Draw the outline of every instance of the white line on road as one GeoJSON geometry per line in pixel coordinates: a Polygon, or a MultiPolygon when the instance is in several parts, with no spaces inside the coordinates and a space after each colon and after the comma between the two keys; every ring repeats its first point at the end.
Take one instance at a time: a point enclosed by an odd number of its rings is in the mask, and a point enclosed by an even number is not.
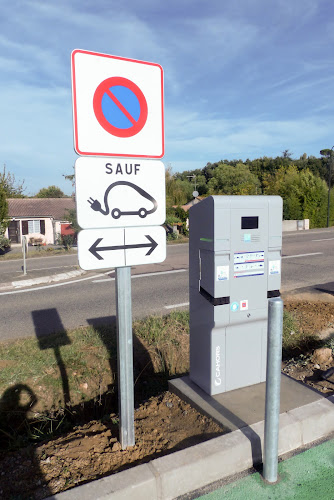
{"type": "Polygon", "coordinates": [[[49,285],[38,287],[30,288],[22,290],[18,290],[6,292],[0,292],[0,296],[4,295],[8,295],[22,293],[32,292],[36,291],[43,290],[50,288],[58,287],[73,284],[75,284],[82,281],[90,280],[99,276],[101,275],[94,275],[96,276],[92,276],[75,280],[49,285]]]}
{"type": "Polygon", "coordinates": [[[305,257],[319,255],[323,255],[323,253],[321,252],[318,252],[314,253],[302,254],[287,256],[283,256],[282,259],[287,259],[294,258],[305,257]]]}
{"type": "MultiPolygon", "coordinates": [[[[74,268],[73,267],[73,263],[72,265],[56,266],[44,268],[33,268],[31,270],[29,266],[28,271],[28,272],[37,271],[53,269],[74,268]]],[[[22,270],[18,271],[15,272],[19,273],[22,273],[22,270]]]]}
{"type": "MultiPolygon", "coordinates": [[[[131,276],[131,279],[142,277],[149,277],[154,276],[167,274],[178,273],[187,271],[187,269],[180,269],[178,270],[162,271],[158,272],[141,274],[131,276]]],[[[91,281],[94,283],[101,283],[109,281],[114,281],[115,279],[115,277],[111,277],[113,278],[107,278],[91,281]]]]}
{"type": "Polygon", "coordinates": [[[323,239],[316,239],[310,241],[315,242],[327,241],[334,240],[334,238],[327,238],[323,239]]]}
{"type": "MultiPolygon", "coordinates": [[[[32,260],[36,261],[42,259],[47,259],[68,257],[72,257],[72,256],[77,258],[77,252],[73,253],[66,254],[56,255],[58,254],[36,257],[29,257],[29,253],[28,252],[27,258],[27,262],[32,260]]],[[[19,257],[16,259],[10,259],[2,260],[1,259],[0,264],[4,264],[13,262],[22,261],[24,257],[19,257]]]]}
{"type": "Polygon", "coordinates": [[[189,302],[187,302],[185,303],[176,304],[172,305],[165,306],[164,305],[165,309],[170,309],[182,307],[187,306],[189,306],[189,302]]]}
{"type": "MultiPolygon", "coordinates": [[[[49,285],[38,287],[30,288],[22,290],[18,290],[6,292],[0,292],[0,296],[4,295],[8,295],[20,293],[24,293],[37,291],[55,287],[63,286],[71,284],[75,284],[78,282],[89,280],[92,280],[93,283],[99,283],[109,281],[115,281],[115,277],[99,280],[95,280],[95,278],[98,278],[102,275],[98,274],[97,275],[75,280],[49,285]]],[[[137,275],[131,276],[132,279],[137,278],[144,277],[148,277],[157,275],[175,273],[186,272],[188,269],[181,269],[179,270],[175,270],[158,272],[154,273],[139,274],[137,275]]]]}

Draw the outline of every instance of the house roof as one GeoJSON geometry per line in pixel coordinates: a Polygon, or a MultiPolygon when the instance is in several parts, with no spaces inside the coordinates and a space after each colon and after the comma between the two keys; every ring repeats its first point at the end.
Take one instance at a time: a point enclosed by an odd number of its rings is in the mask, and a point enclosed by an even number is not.
{"type": "Polygon", "coordinates": [[[197,197],[195,198],[186,204],[182,206],[183,210],[187,211],[194,205],[202,201],[203,197],[197,197]]]}
{"type": "Polygon", "coordinates": [[[71,198],[13,198],[7,200],[8,204],[8,213],[9,217],[25,218],[30,217],[52,218],[58,220],[66,220],[67,218],[66,214],[68,209],[75,209],[75,201],[71,198]]]}

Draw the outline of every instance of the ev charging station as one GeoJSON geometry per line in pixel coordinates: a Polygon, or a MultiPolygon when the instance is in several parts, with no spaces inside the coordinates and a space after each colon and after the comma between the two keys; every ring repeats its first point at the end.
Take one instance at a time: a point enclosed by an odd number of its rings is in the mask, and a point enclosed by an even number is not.
{"type": "Polygon", "coordinates": [[[268,299],[280,296],[282,233],[282,199],[278,196],[210,196],[191,208],[189,214],[190,239],[189,248],[190,339],[190,379],[207,393],[213,395],[264,382],[266,377],[268,299]]]}

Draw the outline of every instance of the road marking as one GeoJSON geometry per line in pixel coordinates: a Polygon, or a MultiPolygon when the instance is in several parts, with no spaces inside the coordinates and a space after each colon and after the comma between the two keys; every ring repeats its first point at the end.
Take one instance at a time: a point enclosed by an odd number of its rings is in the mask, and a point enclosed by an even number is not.
{"type": "Polygon", "coordinates": [[[327,241],[334,240],[334,238],[328,238],[324,239],[318,239],[312,240],[310,241],[316,242],[327,241]]]}
{"type": "Polygon", "coordinates": [[[185,303],[176,304],[172,305],[165,306],[164,305],[165,309],[170,309],[182,307],[187,306],[189,306],[189,302],[187,302],[185,303]]]}
{"type": "MultiPolygon", "coordinates": [[[[30,288],[22,290],[18,290],[6,292],[0,292],[0,296],[4,295],[8,295],[20,293],[24,293],[37,291],[55,287],[63,286],[77,283],[83,281],[90,280],[94,283],[99,283],[107,281],[115,281],[115,277],[99,280],[95,280],[95,278],[100,278],[101,274],[96,275],[71,281],[49,285],[38,287],[30,288]]],[[[179,269],[181,270],[176,270],[161,272],[140,274],[132,276],[131,278],[148,277],[158,275],[185,272],[189,269],[179,269]]],[[[115,271],[107,271],[110,273],[115,271]]]]}
{"type": "Polygon", "coordinates": [[[319,255],[323,255],[323,253],[321,252],[318,252],[314,253],[302,254],[287,256],[283,256],[282,259],[297,258],[301,257],[305,257],[319,255]]]}
{"type": "Polygon", "coordinates": [[[50,288],[68,285],[73,284],[75,284],[82,281],[90,280],[96,277],[101,276],[99,275],[94,275],[96,276],[92,276],[72,281],[68,281],[66,282],[49,285],[44,286],[40,287],[30,288],[22,290],[18,290],[7,292],[0,292],[0,296],[5,295],[9,295],[14,294],[31,292],[35,291],[44,290],[50,288]]]}
{"type": "MultiPolygon", "coordinates": [[[[53,269],[74,268],[73,267],[73,265],[66,265],[62,266],[56,266],[44,268],[36,268],[30,269],[30,266],[28,269],[29,272],[33,271],[37,271],[53,269]]],[[[17,273],[22,273],[22,270],[18,271],[15,272],[17,273]]]]}
{"type": "MultiPolygon", "coordinates": [[[[49,255],[37,257],[29,257],[29,252],[27,255],[27,262],[32,260],[36,261],[42,259],[48,258],[49,259],[67,257],[76,257],[77,259],[77,252],[74,252],[69,254],[55,255],[49,255]]],[[[0,264],[15,262],[23,260],[23,256],[22,256],[15,259],[12,259],[0,260],[0,264]]]]}
{"type": "MultiPolygon", "coordinates": [[[[188,269],[180,269],[180,270],[160,271],[161,272],[148,273],[135,275],[131,276],[131,279],[142,277],[148,277],[160,275],[167,274],[177,273],[184,272],[188,271],[188,269]]],[[[98,280],[93,280],[93,283],[101,283],[109,281],[114,281],[115,279],[115,277],[111,277],[113,278],[106,278],[98,280]]]]}

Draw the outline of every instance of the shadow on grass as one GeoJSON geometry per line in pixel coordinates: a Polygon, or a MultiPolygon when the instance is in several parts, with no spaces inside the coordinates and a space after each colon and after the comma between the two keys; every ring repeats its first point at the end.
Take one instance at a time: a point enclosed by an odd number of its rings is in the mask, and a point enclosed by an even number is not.
{"type": "Polygon", "coordinates": [[[62,382],[64,402],[67,406],[70,402],[70,394],[69,383],[65,365],[62,359],[59,347],[71,344],[71,340],[68,337],[57,310],[54,307],[49,309],[31,311],[32,317],[34,324],[35,331],[40,350],[53,349],[59,370],[62,382]],[[51,339],[49,335],[52,332],[58,332],[57,336],[51,339]]]}
{"type": "MultiPolygon", "coordinates": [[[[25,411],[22,421],[24,424],[4,428],[5,433],[0,433],[0,450],[17,448],[28,443],[51,439],[71,430],[76,425],[81,425],[93,420],[109,421],[111,413],[118,414],[117,347],[116,322],[115,316],[111,316],[87,319],[88,324],[94,328],[102,342],[108,354],[108,362],[113,381],[108,385],[106,390],[87,400],[80,402],[73,400],[69,379],[65,364],[61,355],[61,347],[72,344],[64,328],[60,316],[55,308],[36,310],[32,313],[38,345],[42,352],[51,349],[54,353],[62,383],[64,407],[51,408],[41,414],[39,418],[31,418],[27,416],[25,411]]],[[[135,408],[152,397],[156,396],[168,390],[168,380],[172,377],[167,369],[157,370],[153,365],[151,356],[141,339],[134,335],[133,339],[134,357],[134,386],[135,408]]],[[[10,409],[10,401],[12,398],[12,409],[16,406],[15,391],[8,389],[6,396],[7,405],[10,409]]],[[[162,366],[167,365],[162,358],[162,366]]],[[[9,410],[9,416],[13,412],[9,410]]],[[[181,372],[178,376],[182,376],[181,372]]]]}
{"type": "MultiPolygon", "coordinates": [[[[32,390],[23,384],[7,389],[3,396],[1,410],[6,412],[8,418],[3,430],[1,442],[4,451],[10,449],[17,453],[17,461],[24,460],[23,456],[29,456],[31,462],[30,471],[31,477],[35,476],[35,490],[31,482],[31,488],[25,490],[29,495],[43,487],[44,498],[50,493],[41,472],[35,444],[41,441],[45,444],[57,437],[66,446],[78,437],[71,433],[76,426],[83,425],[93,420],[100,420],[111,433],[111,437],[118,437],[118,421],[109,415],[117,412],[117,351],[116,318],[112,316],[88,319],[88,324],[93,326],[107,351],[110,370],[115,380],[102,394],[74,405],[71,396],[71,390],[65,364],[61,357],[61,347],[71,344],[71,340],[65,332],[57,310],[52,308],[33,312],[34,325],[39,347],[42,351],[53,349],[62,381],[62,387],[65,404],[62,413],[46,412],[38,418],[30,413],[37,400],[32,390]],[[16,413],[20,416],[14,427],[13,417],[16,413]],[[25,404],[18,402],[25,391],[25,404]]],[[[168,381],[171,377],[168,371],[153,366],[151,355],[140,338],[134,335],[134,366],[135,406],[168,390],[168,381]]],[[[126,469],[212,438],[220,434],[201,434],[188,438],[171,448],[152,453],[130,463],[120,465],[115,467],[112,472],[126,469]]],[[[7,489],[11,487],[10,494],[18,494],[20,490],[19,480],[16,485],[6,485],[7,489]]],[[[162,367],[167,365],[166,360],[162,360],[162,367]]],[[[8,453],[3,453],[5,467],[5,458],[8,453]]]]}

